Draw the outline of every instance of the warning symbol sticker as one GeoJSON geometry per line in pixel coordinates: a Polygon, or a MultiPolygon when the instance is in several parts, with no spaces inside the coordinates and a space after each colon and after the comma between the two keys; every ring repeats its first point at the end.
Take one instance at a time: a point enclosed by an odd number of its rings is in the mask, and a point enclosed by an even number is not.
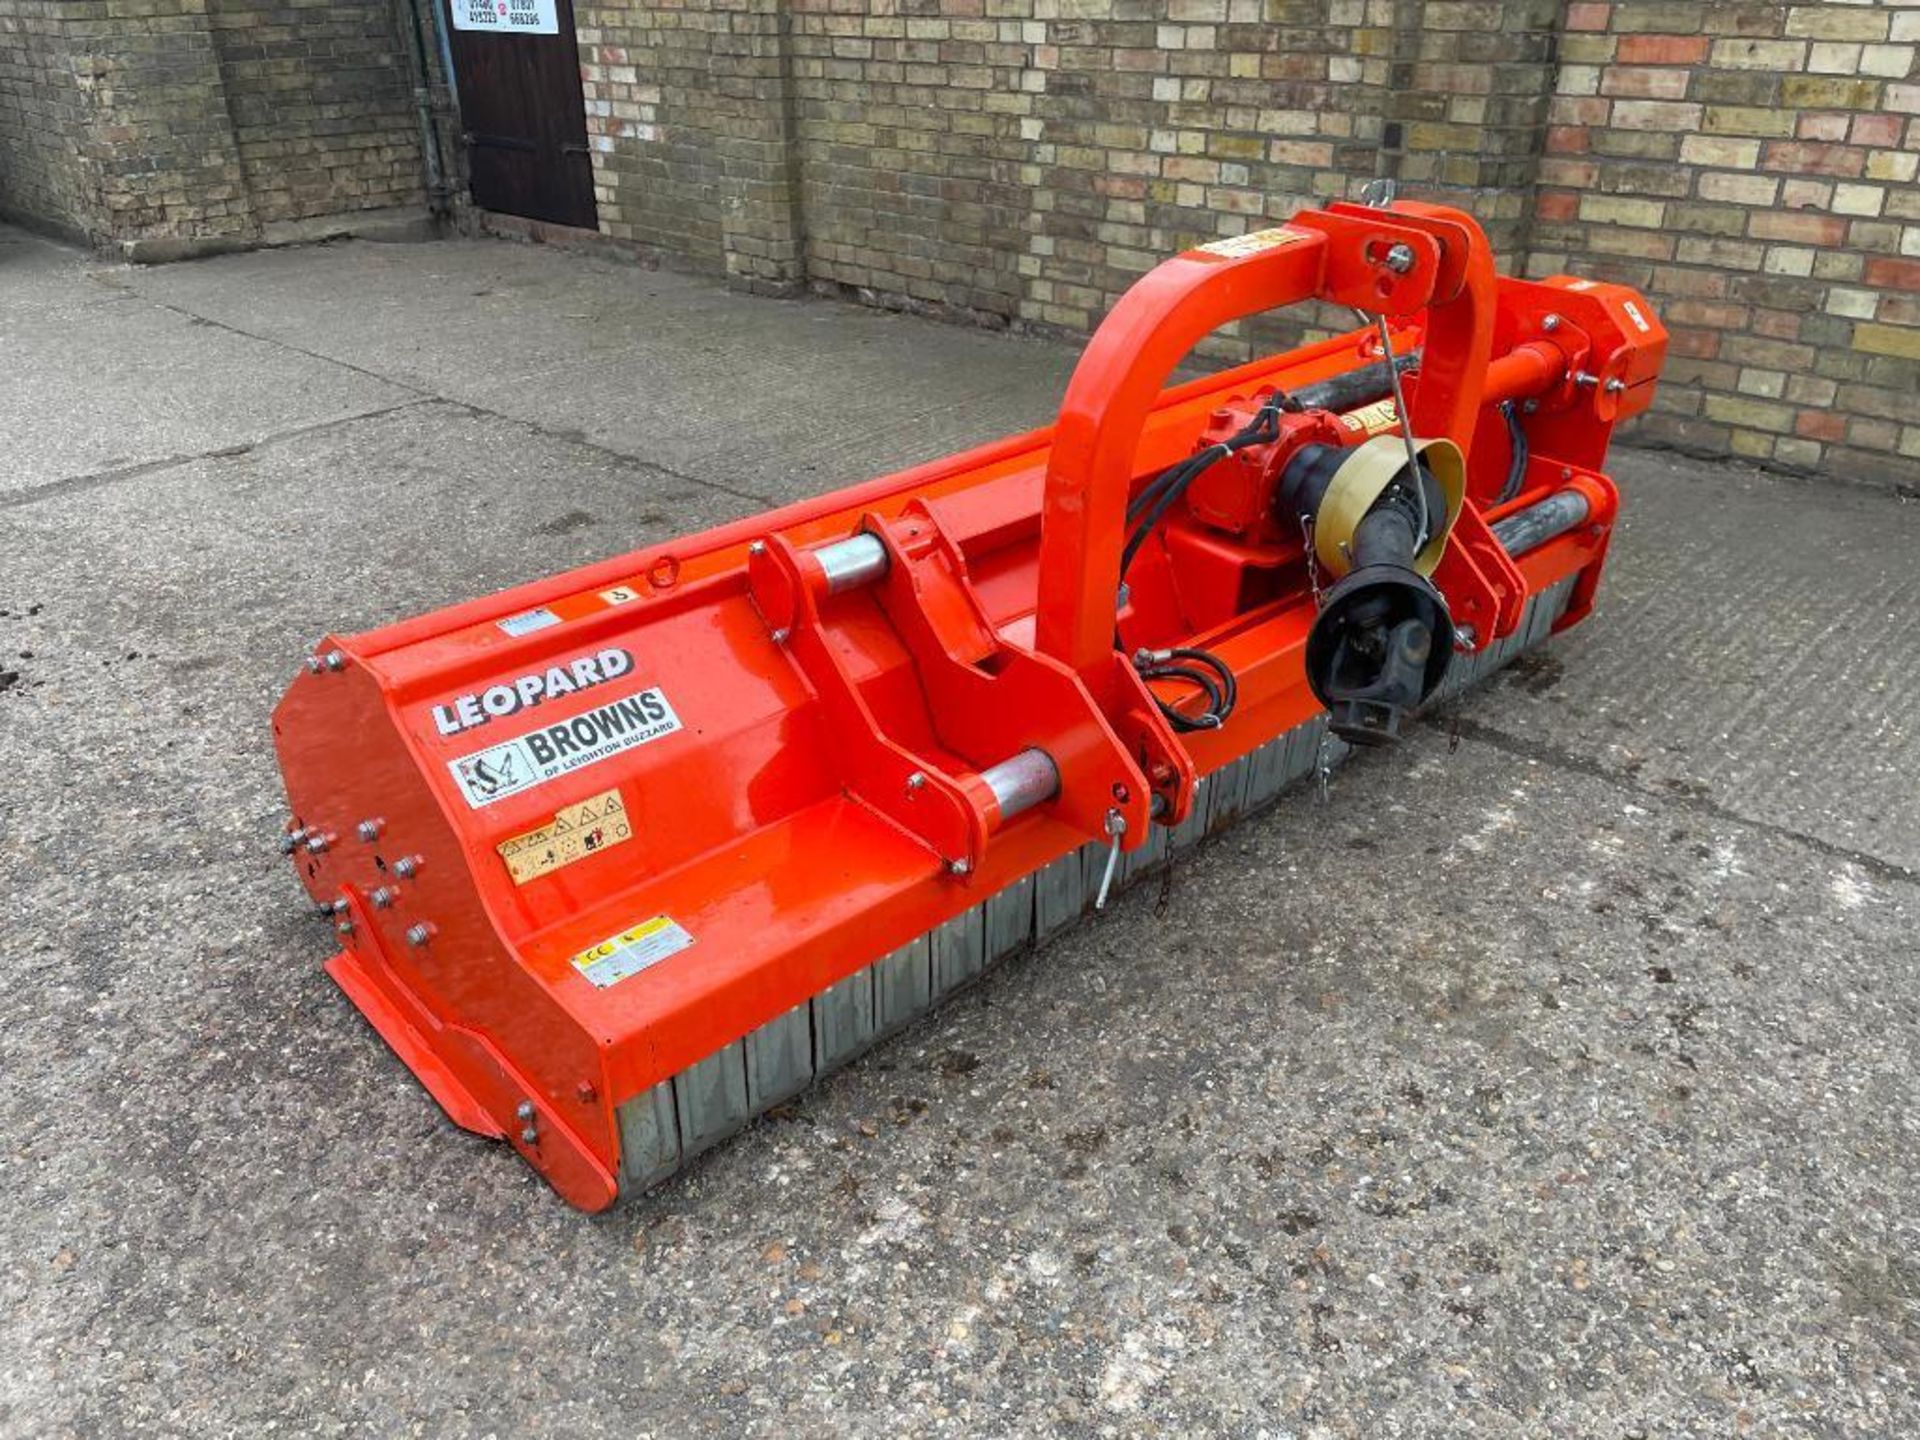
{"type": "Polygon", "coordinates": [[[1385,399],[1347,413],[1340,416],[1340,423],[1349,430],[1358,433],[1363,433],[1370,437],[1390,430],[1398,424],[1398,412],[1393,399],[1385,399]]]}
{"type": "Polygon", "coordinates": [[[631,824],[617,787],[559,810],[550,823],[503,841],[496,847],[516,885],[521,885],[631,838],[631,824]]]}
{"type": "Polygon", "coordinates": [[[571,964],[593,985],[604,988],[640,972],[685,950],[694,943],[694,937],[670,917],[662,915],[650,918],[572,957],[571,964]]]}

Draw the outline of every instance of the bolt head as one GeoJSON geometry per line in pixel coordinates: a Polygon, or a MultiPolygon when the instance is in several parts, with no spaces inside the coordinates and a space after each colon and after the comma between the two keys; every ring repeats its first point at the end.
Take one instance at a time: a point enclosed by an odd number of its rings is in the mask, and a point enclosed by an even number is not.
{"type": "Polygon", "coordinates": [[[1416,265],[1416,254],[1410,245],[1403,243],[1396,243],[1390,247],[1385,256],[1385,266],[1396,274],[1408,274],[1416,265]]]}
{"type": "Polygon", "coordinates": [[[535,1108],[531,1101],[523,1100],[516,1109],[516,1117],[523,1122],[529,1122],[534,1119],[536,1112],[535,1108]]]}
{"type": "Polygon", "coordinates": [[[343,670],[346,665],[346,658],[342,652],[336,649],[328,652],[324,658],[326,669],[337,672],[343,670]]]}
{"type": "Polygon", "coordinates": [[[785,628],[779,628],[771,632],[771,638],[774,644],[784,646],[789,638],[789,630],[785,628]]]}
{"type": "Polygon", "coordinates": [[[538,1138],[538,1132],[536,1127],[529,1125],[522,1129],[520,1136],[523,1143],[529,1145],[537,1144],[538,1138]]]}
{"type": "Polygon", "coordinates": [[[412,878],[418,871],[422,862],[420,857],[416,855],[409,855],[397,860],[392,867],[395,874],[401,878],[412,878]]]}
{"type": "Polygon", "coordinates": [[[329,838],[322,833],[311,837],[305,842],[305,846],[309,853],[318,854],[326,852],[329,847],[329,838]]]}
{"type": "Polygon", "coordinates": [[[318,656],[309,654],[305,659],[305,666],[309,673],[320,674],[324,668],[322,660],[318,656]]]}
{"type": "Polygon", "coordinates": [[[390,908],[397,898],[398,892],[395,888],[383,886],[373,891],[370,896],[371,903],[377,908],[382,909],[390,908]]]}
{"type": "Polygon", "coordinates": [[[748,549],[748,553],[753,556],[761,556],[765,554],[767,550],[766,544],[762,541],[757,540],[750,543],[748,549]]]}
{"type": "Polygon", "coordinates": [[[956,877],[963,877],[971,873],[971,863],[965,859],[955,859],[948,862],[947,869],[950,874],[956,877]]]}
{"type": "Polygon", "coordinates": [[[344,937],[352,935],[354,931],[354,926],[351,919],[344,919],[335,924],[336,933],[344,937]]]}
{"type": "Polygon", "coordinates": [[[1604,389],[1609,393],[1616,394],[1624,392],[1627,387],[1625,382],[1618,378],[1613,378],[1606,381],[1604,389]]]}
{"type": "Polygon", "coordinates": [[[908,790],[912,791],[922,789],[927,783],[927,777],[923,772],[915,771],[907,777],[905,783],[908,790]]]}
{"type": "Polygon", "coordinates": [[[385,820],[375,817],[360,821],[357,827],[358,837],[364,842],[371,843],[379,838],[385,827],[385,820]]]}
{"type": "Polygon", "coordinates": [[[1543,332],[1552,333],[1559,329],[1563,323],[1562,318],[1557,314],[1547,314],[1541,322],[1543,332]]]}
{"type": "Polygon", "coordinates": [[[435,927],[426,922],[420,922],[410,927],[405,933],[405,937],[408,943],[416,948],[424,946],[430,942],[435,933],[435,927]]]}

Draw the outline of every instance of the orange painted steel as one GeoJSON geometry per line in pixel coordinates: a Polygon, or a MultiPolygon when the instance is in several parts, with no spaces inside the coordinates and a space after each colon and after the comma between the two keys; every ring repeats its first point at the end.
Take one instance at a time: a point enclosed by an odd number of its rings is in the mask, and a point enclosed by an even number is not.
{"type": "MultiPolygon", "coordinates": [[[[1166,380],[1198,341],[1232,320],[1316,298],[1388,317],[1397,352],[1421,351],[1405,385],[1415,434],[1452,439],[1468,458],[1467,501],[1434,578],[1462,631],[1482,645],[1514,630],[1528,597],[1576,576],[1564,626],[1590,608],[1619,497],[1601,469],[1613,425],[1649,404],[1666,337],[1642,298],[1617,285],[1497,278],[1482,232],[1464,213],[1405,203],[1384,211],[1345,204],[1169,259],[1123,296],[1087,347],[1053,427],[388,627],[323,640],[274,713],[291,811],[289,847],[301,881],[341,936],[330,973],[460,1126],[508,1139],[573,1205],[597,1210],[616,1198],[622,1164],[619,1107],[908,942],[1117,828],[1126,849],[1189,815],[1196,782],[1319,713],[1300,658],[1316,605],[1302,545],[1280,525],[1224,530],[1201,508],[1175,513],[1117,592],[1129,499],[1210,432],[1237,429],[1275,386],[1289,393],[1376,361],[1378,336],[1364,328],[1168,389],[1166,380]],[[1178,686],[1143,680],[1128,654],[1138,646],[1204,645],[1235,672],[1240,702],[1221,728],[1182,734],[1154,701],[1191,705],[1178,686]],[[1489,523],[1566,487],[1587,496],[1587,522],[1518,558],[1503,551],[1489,523]],[[1026,813],[1006,814],[988,771],[1035,748],[1051,759],[1058,785],[1026,813]],[[838,589],[821,549],[866,534],[885,556],[868,582],[838,589]],[[1529,453],[1519,494],[1507,501],[1508,426],[1487,417],[1498,401],[1524,402],[1529,453]]],[[[1292,448],[1344,434],[1338,414],[1287,415],[1282,440],[1243,455],[1247,489],[1212,502],[1252,518],[1292,448]]]]}

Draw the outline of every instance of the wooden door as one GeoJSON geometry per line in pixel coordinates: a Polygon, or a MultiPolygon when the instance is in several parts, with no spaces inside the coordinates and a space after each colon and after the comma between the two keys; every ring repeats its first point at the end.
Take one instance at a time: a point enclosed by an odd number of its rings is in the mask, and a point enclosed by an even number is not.
{"type": "Polygon", "coordinates": [[[571,226],[594,228],[596,217],[572,0],[445,0],[473,202],[486,209],[571,226]]]}

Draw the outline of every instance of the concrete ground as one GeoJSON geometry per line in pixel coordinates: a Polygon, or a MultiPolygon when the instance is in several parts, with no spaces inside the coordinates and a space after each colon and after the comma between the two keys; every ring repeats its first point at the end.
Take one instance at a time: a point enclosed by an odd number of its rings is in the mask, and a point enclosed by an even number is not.
{"type": "Polygon", "coordinates": [[[320,971],[330,945],[272,844],[282,813],[267,712],[313,638],[417,612],[1045,421],[1073,361],[1069,350],[840,306],[745,299],[700,281],[500,243],[352,244],[127,271],[0,229],[0,1186],[0,1432],[10,1435],[349,1433],[452,1435],[1904,1436],[1920,1432],[1920,721],[1920,505],[1628,451],[1616,459],[1628,503],[1600,613],[1417,735],[1224,837],[1069,938],[1022,960],[654,1194],[596,1219],[570,1212],[510,1152],[457,1133],[320,971]]]}

